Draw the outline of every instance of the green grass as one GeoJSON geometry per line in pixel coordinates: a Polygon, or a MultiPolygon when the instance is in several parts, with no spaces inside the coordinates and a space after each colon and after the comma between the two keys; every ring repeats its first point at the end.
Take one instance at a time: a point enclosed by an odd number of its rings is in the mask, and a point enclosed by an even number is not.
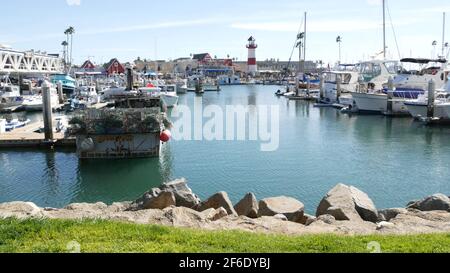
{"type": "Polygon", "coordinates": [[[26,220],[6,219],[0,221],[0,252],[69,252],[67,245],[74,240],[81,245],[81,252],[116,252],[175,253],[302,253],[344,253],[351,252],[366,253],[371,251],[367,248],[368,243],[375,241],[380,244],[382,252],[415,253],[450,252],[450,234],[411,235],[407,236],[348,236],[326,235],[290,236],[257,234],[235,231],[220,231],[216,232],[166,227],[91,220],[83,221],[43,220],[26,220]]]}

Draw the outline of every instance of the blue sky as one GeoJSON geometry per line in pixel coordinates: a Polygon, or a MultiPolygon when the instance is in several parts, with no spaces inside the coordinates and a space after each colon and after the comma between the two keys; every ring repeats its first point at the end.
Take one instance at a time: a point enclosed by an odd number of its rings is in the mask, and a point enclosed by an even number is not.
{"type": "MultiPolygon", "coordinates": [[[[16,49],[33,49],[51,52],[62,52],[61,42],[65,39],[62,31],[70,25],[75,27],[74,46],[74,59],[78,64],[89,57],[96,62],[105,62],[116,56],[122,61],[130,61],[138,57],[152,59],[172,59],[206,51],[221,58],[229,55],[245,61],[247,54],[245,46],[247,38],[251,35],[255,37],[259,46],[257,53],[258,60],[269,58],[289,59],[296,34],[303,17],[303,12],[308,11],[307,59],[334,63],[338,58],[338,48],[335,40],[337,35],[343,36],[342,61],[353,62],[368,58],[382,50],[382,12],[380,0],[244,0],[208,0],[168,0],[164,1],[144,0],[119,1],[115,0],[17,0],[2,2],[2,10],[7,12],[2,17],[0,32],[0,43],[9,45],[16,49]]],[[[437,39],[439,46],[435,49],[440,51],[442,31],[442,12],[448,12],[446,37],[450,42],[450,2],[439,0],[388,0],[388,6],[398,41],[401,57],[431,57],[433,52],[432,41],[437,39]]],[[[388,15],[387,33],[389,56],[398,59],[398,52],[388,15]]]]}

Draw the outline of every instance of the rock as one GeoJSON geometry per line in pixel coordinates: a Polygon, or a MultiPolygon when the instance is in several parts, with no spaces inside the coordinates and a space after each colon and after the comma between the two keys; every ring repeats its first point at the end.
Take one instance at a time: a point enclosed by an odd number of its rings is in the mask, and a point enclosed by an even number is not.
{"type": "Polygon", "coordinates": [[[317,217],[315,221],[312,222],[316,222],[318,221],[322,222],[326,224],[334,224],[336,222],[336,218],[334,216],[327,214],[323,214],[325,215],[321,215],[317,217]]]}
{"type": "Polygon", "coordinates": [[[43,216],[42,209],[38,207],[38,206],[31,202],[8,202],[10,203],[6,203],[0,204],[0,218],[7,218],[14,217],[20,219],[24,219],[32,217],[41,217],[43,216]]]}
{"type": "Polygon", "coordinates": [[[288,218],[283,214],[276,214],[278,215],[274,215],[273,217],[280,220],[284,221],[288,221],[288,218]]]}
{"type": "Polygon", "coordinates": [[[304,214],[303,217],[297,222],[306,226],[310,225],[312,223],[316,220],[316,217],[312,216],[308,214],[304,214]]]}
{"type": "Polygon", "coordinates": [[[222,207],[218,209],[211,208],[201,212],[201,214],[205,216],[205,219],[212,221],[216,221],[221,219],[224,217],[228,216],[228,214],[226,210],[222,207]]]}
{"type": "Polygon", "coordinates": [[[395,226],[394,224],[389,222],[384,221],[380,221],[382,222],[377,223],[377,225],[376,229],[379,230],[383,229],[384,228],[391,228],[395,226]]]}
{"type": "Polygon", "coordinates": [[[327,194],[321,201],[316,212],[316,216],[327,214],[333,215],[337,221],[347,220],[358,221],[363,220],[373,222],[377,222],[378,218],[378,213],[373,202],[365,193],[354,187],[341,184],[339,184],[327,193],[327,194]]]}
{"type": "Polygon", "coordinates": [[[205,225],[206,221],[205,216],[201,213],[191,209],[184,207],[175,207],[169,208],[164,210],[163,216],[169,221],[170,225],[177,227],[184,227],[201,228],[205,225]]]}
{"type": "Polygon", "coordinates": [[[419,201],[414,202],[410,202],[410,205],[407,207],[417,209],[421,211],[436,211],[440,210],[449,211],[450,209],[450,198],[447,196],[443,194],[435,194],[433,195],[425,198],[419,201]]]}
{"type": "Polygon", "coordinates": [[[217,193],[212,196],[205,201],[203,202],[197,207],[198,211],[203,211],[211,208],[218,209],[222,207],[223,208],[227,211],[228,215],[237,215],[237,214],[229,198],[227,193],[222,191],[222,192],[217,193]]]}
{"type": "Polygon", "coordinates": [[[260,201],[259,206],[258,216],[274,216],[278,214],[282,214],[286,216],[289,221],[298,222],[303,218],[304,212],[304,205],[299,201],[295,199],[290,197],[281,196],[279,197],[267,198],[260,201]]]}
{"type": "Polygon", "coordinates": [[[350,185],[350,189],[355,207],[357,211],[363,220],[373,222],[373,223],[377,222],[378,218],[378,212],[372,200],[370,199],[368,195],[355,187],[351,186],[350,185]]]}
{"type": "Polygon", "coordinates": [[[81,211],[100,211],[105,209],[108,207],[105,203],[99,202],[95,203],[76,203],[70,204],[63,208],[66,210],[81,211]]]}
{"type": "Polygon", "coordinates": [[[209,219],[212,221],[216,221],[221,219],[227,216],[228,216],[228,214],[226,210],[222,207],[218,209],[216,209],[214,215],[209,219]]]}
{"type": "Polygon", "coordinates": [[[155,197],[148,199],[143,203],[142,208],[145,209],[164,209],[171,206],[175,206],[176,204],[176,200],[173,192],[161,192],[160,194],[155,197]]]}
{"type": "Polygon", "coordinates": [[[175,180],[171,182],[163,184],[160,188],[161,191],[169,192],[173,192],[176,200],[176,206],[183,207],[192,208],[199,205],[201,201],[192,191],[187,185],[187,181],[183,178],[181,179],[175,180]]]}
{"type": "Polygon", "coordinates": [[[109,206],[108,206],[107,210],[111,212],[118,212],[125,211],[129,210],[132,205],[132,202],[116,202],[109,206]]]}
{"type": "Polygon", "coordinates": [[[193,208],[199,204],[200,200],[192,191],[187,185],[186,179],[179,179],[171,182],[166,183],[162,185],[158,188],[153,188],[144,194],[142,197],[135,201],[133,203],[128,210],[140,210],[145,209],[158,208],[162,209],[173,205],[181,207],[193,208]]]}
{"type": "Polygon", "coordinates": [[[239,216],[246,216],[250,218],[257,218],[258,216],[258,212],[259,208],[257,199],[253,193],[249,193],[245,195],[243,199],[238,202],[234,207],[234,208],[236,212],[239,216]]]}
{"type": "Polygon", "coordinates": [[[389,221],[394,218],[397,217],[398,214],[405,214],[408,212],[407,209],[401,208],[390,208],[392,209],[388,209],[380,210],[378,212],[378,221],[380,222],[385,221],[389,221]]]}

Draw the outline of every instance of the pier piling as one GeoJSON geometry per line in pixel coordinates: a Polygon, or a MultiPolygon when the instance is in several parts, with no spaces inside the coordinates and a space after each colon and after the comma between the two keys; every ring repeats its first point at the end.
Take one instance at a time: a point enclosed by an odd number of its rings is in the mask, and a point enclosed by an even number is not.
{"type": "Polygon", "coordinates": [[[427,117],[429,118],[433,118],[434,116],[434,110],[435,92],[435,84],[434,80],[430,80],[428,84],[428,102],[427,117]]]}
{"type": "Polygon", "coordinates": [[[64,103],[63,88],[62,82],[60,81],[58,81],[57,85],[57,89],[58,93],[59,103],[62,104],[64,103]]]}
{"type": "Polygon", "coordinates": [[[393,99],[394,83],[393,78],[391,75],[388,80],[387,100],[387,114],[393,114],[393,99]]]}
{"type": "Polygon", "coordinates": [[[336,77],[336,102],[339,102],[339,99],[341,95],[341,88],[342,80],[341,75],[337,74],[336,77]]]}
{"type": "Polygon", "coordinates": [[[324,77],[322,73],[320,76],[320,94],[319,99],[321,102],[324,98],[324,77]]]}
{"type": "Polygon", "coordinates": [[[43,92],[43,110],[44,126],[45,140],[48,141],[52,141],[54,138],[53,134],[52,121],[52,110],[50,88],[50,83],[46,81],[45,81],[42,88],[43,92]]]}

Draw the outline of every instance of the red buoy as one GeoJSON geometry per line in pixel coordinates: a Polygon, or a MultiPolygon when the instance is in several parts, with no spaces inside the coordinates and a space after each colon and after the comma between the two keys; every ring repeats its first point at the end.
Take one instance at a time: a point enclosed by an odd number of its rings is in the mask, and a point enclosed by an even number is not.
{"type": "Polygon", "coordinates": [[[165,130],[161,132],[160,136],[160,140],[163,142],[168,142],[170,140],[171,136],[171,132],[169,130],[165,130]]]}

